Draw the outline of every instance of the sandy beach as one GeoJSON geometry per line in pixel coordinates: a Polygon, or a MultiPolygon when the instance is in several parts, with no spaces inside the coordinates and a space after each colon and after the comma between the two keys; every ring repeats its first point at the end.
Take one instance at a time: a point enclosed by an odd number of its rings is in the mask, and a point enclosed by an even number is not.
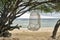
{"type": "MultiPolygon", "coordinates": [[[[59,40],[58,38],[56,39],[52,39],[51,37],[53,29],[54,28],[48,27],[44,28],[41,28],[37,31],[31,31],[27,29],[23,28],[19,29],[21,30],[16,29],[12,31],[9,32],[13,34],[11,35],[13,36],[9,37],[14,39],[7,39],[10,40],[59,40]]],[[[60,38],[59,34],[60,36],[60,30],[59,32],[60,28],[59,27],[59,29],[57,34],[57,38],[59,35],[59,38],[60,38]]]]}

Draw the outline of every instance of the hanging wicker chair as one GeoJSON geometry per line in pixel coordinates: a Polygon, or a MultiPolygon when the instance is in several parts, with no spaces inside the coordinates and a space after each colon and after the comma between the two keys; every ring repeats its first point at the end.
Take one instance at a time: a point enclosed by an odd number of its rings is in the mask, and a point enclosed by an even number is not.
{"type": "Polygon", "coordinates": [[[29,24],[27,28],[29,29],[27,30],[35,31],[39,30],[41,26],[40,23],[40,14],[36,11],[38,10],[33,10],[30,15],[29,22],[29,24]]]}

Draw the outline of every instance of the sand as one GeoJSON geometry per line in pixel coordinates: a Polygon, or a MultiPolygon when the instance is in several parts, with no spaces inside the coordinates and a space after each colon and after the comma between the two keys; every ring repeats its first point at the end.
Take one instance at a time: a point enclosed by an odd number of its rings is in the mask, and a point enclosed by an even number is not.
{"type": "MultiPolygon", "coordinates": [[[[9,32],[12,33],[12,36],[8,38],[4,38],[5,40],[60,40],[60,35],[59,37],[60,31],[59,32],[60,28],[59,29],[57,34],[57,38],[56,39],[52,39],[51,37],[53,29],[54,28],[48,27],[50,28],[46,27],[48,28],[41,28],[37,31],[31,31],[27,29],[21,28],[20,30],[16,29],[12,31],[9,32]]],[[[0,40],[4,39],[3,38],[1,39],[0,40]]]]}

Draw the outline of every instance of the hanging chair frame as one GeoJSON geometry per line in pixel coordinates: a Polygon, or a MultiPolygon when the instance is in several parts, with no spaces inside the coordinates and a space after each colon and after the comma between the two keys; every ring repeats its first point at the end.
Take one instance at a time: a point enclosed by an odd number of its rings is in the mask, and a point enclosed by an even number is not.
{"type": "MultiPolygon", "coordinates": [[[[30,17],[32,16],[30,15],[35,16],[31,14],[33,13],[30,14],[29,24],[27,28],[29,29],[27,30],[35,31],[39,30],[41,26],[40,23],[41,25],[40,20],[40,15],[37,11],[39,10],[33,10],[33,12],[35,12],[38,18],[37,19],[33,18],[30,17]],[[30,22],[35,20],[37,20],[37,22],[38,23],[33,25],[33,22],[30,22]],[[39,26],[37,29],[37,25],[39,26]]],[[[36,21],[35,21],[35,22],[36,22],[36,21]]]]}

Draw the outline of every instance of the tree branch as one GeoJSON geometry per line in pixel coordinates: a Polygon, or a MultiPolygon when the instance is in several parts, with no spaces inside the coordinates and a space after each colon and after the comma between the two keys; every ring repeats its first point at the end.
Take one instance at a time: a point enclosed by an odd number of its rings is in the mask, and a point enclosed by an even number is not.
{"type": "Polygon", "coordinates": [[[15,17],[19,17],[28,11],[29,11],[33,8],[39,5],[46,3],[51,3],[53,1],[46,1],[42,2],[34,2],[30,4],[34,4],[34,6],[33,6],[27,10],[26,10],[20,15],[19,15],[15,17]]]}
{"type": "Polygon", "coordinates": [[[1,15],[2,13],[2,11],[0,11],[1,15]]]}

